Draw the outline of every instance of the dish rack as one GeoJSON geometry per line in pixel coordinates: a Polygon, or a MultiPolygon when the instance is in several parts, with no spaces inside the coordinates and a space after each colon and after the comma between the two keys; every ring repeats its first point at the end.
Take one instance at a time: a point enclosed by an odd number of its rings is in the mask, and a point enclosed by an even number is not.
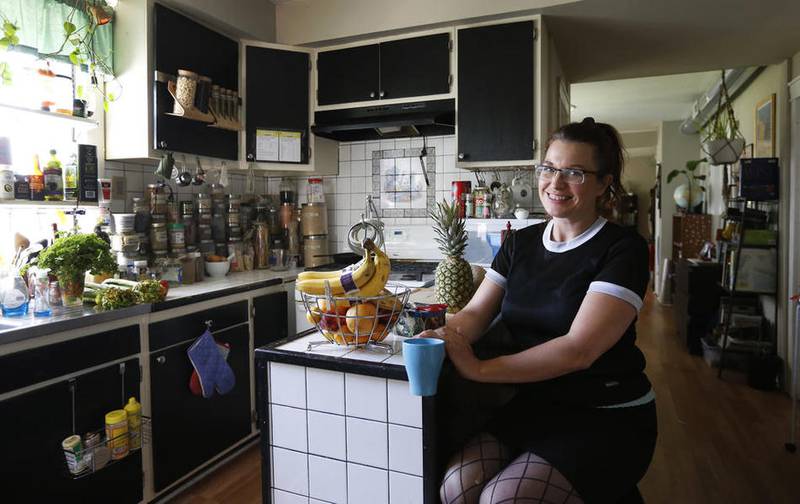
{"type": "Polygon", "coordinates": [[[315,295],[301,292],[303,304],[310,322],[313,322],[325,341],[309,342],[308,350],[323,345],[331,344],[356,348],[370,347],[374,349],[392,353],[392,346],[382,342],[390,333],[402,315],[410,295],[410,289],[398,286],[385,289],[386,294],[375,296],[332,296],[329,286],[326,286],[326,295],[315,295]]]}
{"type": "Polygon", "coordinates": [[[151,443],[152,435],[151,417],[141,416],[141,426],[139,434],[141,441],[140,446],[134,449],[130,448],[131,442],[135,434],[131,432],[126,432],[109,439],[102,430],[98,431],[92,431],[82,438],[95,435],[97,440],[96,444],[89,446],[84,446],[77,452],[62,448],[67,472],[72,479],[80,479],[123,460],[132,453],[140,450],[143,445],[151,443]],[[128,444],[129,449],[126,455],[117,459],[111,458],[112,447],[124,442],[128,444]],[[75,465],[76,471],[71,470],[70,465],[75,465]]]}

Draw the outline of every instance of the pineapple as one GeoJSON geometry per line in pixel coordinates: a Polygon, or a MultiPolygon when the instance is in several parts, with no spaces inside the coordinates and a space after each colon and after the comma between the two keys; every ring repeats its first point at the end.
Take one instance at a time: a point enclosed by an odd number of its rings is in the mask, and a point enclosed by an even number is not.
{"type": "Polygon", "coordinates": [[[438,264],[435,274],[435,294],[438,302],[447,303],[449,313],[456,313],[465,306],[474,293],[472,270],[470,264],[462,258],[467,242],[467,234],[465,230],[465,219],[459,216],[459,207],[457,203],[450,204],[444,201],[437,204],[437,209],[429,214],[434,221],[434,229],[437,235],[435,239],[445,258],[438,264]]]}

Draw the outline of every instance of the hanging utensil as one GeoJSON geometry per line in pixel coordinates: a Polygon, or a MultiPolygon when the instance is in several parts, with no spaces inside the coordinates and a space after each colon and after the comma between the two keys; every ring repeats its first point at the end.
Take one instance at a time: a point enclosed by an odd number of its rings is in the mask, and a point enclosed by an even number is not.
{"type": "Polygon", "coordinates": [[[201,162],[199,156],[196,159],[196,164],[195,173],[192,179],[192,185],[201,185],[205,182],[205,178],[206,174],[202,167],[201,162]]]}
{"type": "Polygon", "coordinates": [[[428,155],[426,138],[427,137],[423,136],[423,146],[420,152],[419,158],[420,162],[421,170],[427,187],[431,186],[430,185],[425,162],[425,157],[428,155]]]}
{"type": "Polygon", "coordinates": [[[348,232],[348,245],[353,252],[357,254],[363,255],[364,251],[362,244],[363,240],[367,238],[371,239],[377,247],[383,247],[384,243],[384,236],[383,232],[384,224],[381,220],[370,194],[366,196],[365,212],[361,214],[361,219],[350,228],[348,232]]]}

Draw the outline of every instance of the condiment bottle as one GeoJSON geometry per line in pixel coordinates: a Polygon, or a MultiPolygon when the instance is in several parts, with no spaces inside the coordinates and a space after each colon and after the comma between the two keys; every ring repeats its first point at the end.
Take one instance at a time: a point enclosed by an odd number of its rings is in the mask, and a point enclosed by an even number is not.
{"type": "Polygon", "coordinates": [[[50,201],[62,201],[64,198],[62,171],[62,167],[61,163],[56,156],[56,150],[52,149],[49,151],[50,157],[44,171],[45,200],[50,201]]]}
{"type": "Polygon", "coordinates": [[[107,445],[111,452],[111,459],[116,460],[123,458],[128,454],[129,449],[128,420],[126,411],[122,409],[109,412],[105,416],[105,424],[107,445]]]}
{"type": "Polygon", "coordinates": [[[141,435],[141,404],[136,401],[135,397],[130,397],[128,403],[123,407],[127,415],[129,439],[129,450],[135,450],[140,449],[142,440],[141,435]]]}
{"type": "Polygon", "coordinates": [[[78,190],[78,186],[77,182],[78,178],[78,162],[76,154],[72,153],[68,164],[64,166],[63,174],[64,196],[64,200],[69,201],[73,201],[77,200],[78,190]]]}
{"type": "Polygon", "coordinates": [[[35,153],[33,162],[34,160],[33,174],[30,176],[29,181],[31,198],[30,199],[34,201],[44,201],[45,197],[44,176],[40,168],[39,157],[35,153]]]}

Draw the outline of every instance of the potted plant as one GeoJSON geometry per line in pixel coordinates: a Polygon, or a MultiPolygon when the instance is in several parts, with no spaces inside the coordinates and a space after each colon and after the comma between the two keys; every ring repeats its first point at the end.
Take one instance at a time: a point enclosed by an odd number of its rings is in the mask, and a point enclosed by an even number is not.
{"type": "Polygon", "coordinates": [[[704,151],[708,156],[712,164],[718,165],[735,163],[739,158],[745,146],[745,141],[739,129],[739,123],[735,116],[725,81],[725,72],[723,69],[722,74],[721,90],[716,112],[703,130],[702,145],[704,151]]]}
{"type": "Polygon", "coordinates": [[[85,272],[89,270],[92,274],[113,273],[116,269],[116,262],[110,251],[109,245],[99,237],[93,234],[73,234],[57,238],[52,245],[41,252],[38,259],[38,267],[47,268],[58,277],[62,293],[62,297],[64,306],[77,306],[82,304],[85,272]]]}
{"type": "Polygon", "coordinates": [[[693,208],[702,203],[705,191],[705,187],[698,185],[699,192],[694,192],[695,181],[699,181],[698,184],[706,179],[706,175],[696,175],[695,173],[700,164],[707,161],[706,157],[702,159],[687,161],[685,169],[675,169],[670,172],[667,177],[667,183],[671,182],[679,175],[684,175],[688,183],[680,185],[676,188],[673,196],[678,206],[686,209],[687,213],[691,213],[693,208]]]}

